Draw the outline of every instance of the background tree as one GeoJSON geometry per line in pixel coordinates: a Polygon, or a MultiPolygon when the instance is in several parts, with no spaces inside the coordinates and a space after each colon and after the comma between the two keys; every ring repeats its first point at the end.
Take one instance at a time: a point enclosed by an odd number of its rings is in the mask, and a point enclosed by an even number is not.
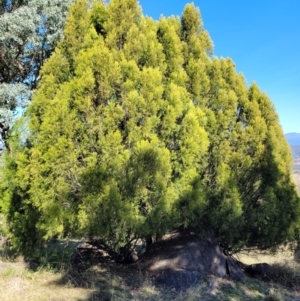
{"type": "Polygon", "coordinates": [[[17,107],[19,111],[27,105],[31,98],[32,89],[34,90],[39,80],[39,72],[42,65],[49,57],[53,51],[58,41],[62,39],[64,26],[68,8],[72,0],[62,1],[55,0],[51,1],[42,0],[12,1],[4,0],[0,2],[0,137],[2,140],[2,148],[5,143],[7,147],[7,132],[13,121],[13,115],[18,114],[17,107]]]}

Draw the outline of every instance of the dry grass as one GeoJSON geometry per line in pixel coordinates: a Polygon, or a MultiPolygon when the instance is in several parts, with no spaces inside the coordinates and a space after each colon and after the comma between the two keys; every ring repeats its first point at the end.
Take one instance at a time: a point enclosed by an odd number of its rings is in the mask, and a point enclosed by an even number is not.
{"type": "Polygon", "coordinates": [[[125,277],[122,273],[97,266],[91,268],[79,274],[73,271],[68,270],[56,272],[42,268],[36,271],[29,271],[23,263],[19,262],[14,263],[0,262],[0,289],[2,301],[37,301],[42,300],[57,301],[61,300],[76,301],[82,301],[87,300],[94,301],[107,300],[122,301],[126,300],[157,301],[208,301],[217,300],[239,301],[246,300],[250,301],[267,300],[280,301],[286,300],[290,301],[295,300],[300,300],[300,294],[296,292],[275,284],[264,283],[257,280],[250,279],[245,283],[236,283],[226,279],[222,279],[213,277],[209,277],[195,287],[183,293],[156,287],[152,284],[150,280],[144,279],[141,275],[140,282],[135,286],[129,286],[127,282],[132,275],[125,277]]]}
{"type": "Polygon", "coordinates": [[[253,279],[249,279],[244,283],[234,282],[228,279],[222,279],[210,276],[202,281],[195,287],[183,292],[177,292],[173,289],[166,289],[154,286],[150,278],[144,277],[140,271],[131,269],[127,266],[105,265],[96,265],[88,267],[81,271],[76,271],[69,266],[66,260],[68,254],[56,253],[54,257],[49,255],[40,266],[36,266],[35,270],[29,269],[27,265],[20,259],[14,262],[4,259],[0,260],[0,301],[7,301],[49,301],[67,300],[72,301],[103,301],[107,300],[122,301],[126,300],[141,301],[238,301],[253,301],[266,300],[273,301],[287,301],[300,300],[300,292],[289,287],[292,281],[296,288],[300,281],[300,265],[294,262],[292,253],[287,247],[275,255],[265,252],[253,252],[246,254],[241,254],[240,258],[246,263],[266,262],[273,265],[274,273],[278,274],[278,281],[273,283],[268,283],[253,279]],[[277,282],[287,285],[286,288],[277,282]]]}
{"type": "Polygon", "coordinates": [[[292,245],[285,245],[287,246],[282,246],[275,251],[277,252],[272,252],[268,250],[264,251],[257,250],[257,251],[253,250],[249,252],[245,251],[240,252],[237,256],[237,259],[244,263],[245,264],[252,264],[260,262],[264,262],[270,264],[281,263],[283,264],[287,262],[293,262],[294,260],[294,246],[292,245]]]}
{"type": "Polygon", "coordinates": [[[24,263],[20,262],[9,263],[0,261],[0,283],[1,301],[30,301],[43,301],[47,300],[51,301],[72,300],[88,300],[87,298],[92,292],[92,290],[83,288],[75,288],[70,282],[70,285],[59,286],[57,283],[61,278],[61,274],[43,269],[34,272],[28,269],[24,263]]]}

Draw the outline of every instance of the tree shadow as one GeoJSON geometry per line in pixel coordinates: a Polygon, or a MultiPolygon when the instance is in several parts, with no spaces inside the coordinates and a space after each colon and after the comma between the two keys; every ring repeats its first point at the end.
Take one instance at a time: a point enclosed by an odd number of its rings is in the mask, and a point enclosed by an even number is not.
{"type": "MultiPolygon", "coordinates": [[[[191,300],[229,300],[226,296],[234,295],[238,296],[243,300],[258,300],[257,297],[252,297],[247,295],[247,283],[238,283],[231,280],[226,276],[220,277],[222,273],[218,276],[208,276],[209,273],[201,275],[201,277],[191,278],[188,269],[185,274],[180,272],[180,264],[184,265],[195,264],[189,262],[193,253],[197,252],[197,246],[192,243],[195,237],[176,237],[166,241],[161,241],[153,244],[150,249],[138,262],[131,264],[119,264],[115,262],[87,262],[76,267],[70,265],[61,272],[62,276],[59,280],[49,283],[51,285],[87,289],[87,297],[77,301],[101,300],[185,300],[185,297],[191,300]],[[176,261],[176,255],[186,249],[189,249],[189,253],[181,258],[182,262],[176,261]],[[193,282],[186,286],[186,280],[190,280],[193,282]]],[[[212,248],[215,246],[213,242],[208,241],[202,250],[204,261],[198,264],[200,269],[202,264],[204,270],[214,270],[218,257],[208,253],[204,248],[212,248]]],[[[199,272],[196,276],[200,276],[199,272]]]]}
{"type": "Polygon", "coordinates": [[[139,295],[140,291],[148,287],[148,291],[146,294],[150,299],[148,300],[157,300],[153,297],[160,297],[160,294],[156,291],[150,289],[153,285],[150,280],[142,272],[137,270],[136,266],[128,264],[108,263],[89,264],[84,268],[80,267],[79,269],[71,266],[62,272],[62,277],[58,280],[49,284],[53,285],[86,289],[91,291],[85,299],[80,299],[77,301],[92,300],[128,300],[135,299],[135,295],[139,295]]]}

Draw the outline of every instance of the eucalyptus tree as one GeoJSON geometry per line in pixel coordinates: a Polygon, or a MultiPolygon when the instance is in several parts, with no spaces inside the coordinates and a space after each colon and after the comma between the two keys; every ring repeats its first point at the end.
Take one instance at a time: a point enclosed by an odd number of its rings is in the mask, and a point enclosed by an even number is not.
{"type": "Polygon", "coordinates": [[[2,140],[2,146],[7,143],[7,136],[9,128],[14,120],[16,119],[14,115],[19,115],[23,108],[27,106],[31,98],[32,90],[35,89],[40,78],[39,73],[41,67],[50,56],[58,42],[63,36],[63,30],[67,14],[68,8],[72,0],[61,1],[57,0],[50,1],[42,0],[27,0],[23,1],[3,0],[0,3],[0,137],[2,140]]]}

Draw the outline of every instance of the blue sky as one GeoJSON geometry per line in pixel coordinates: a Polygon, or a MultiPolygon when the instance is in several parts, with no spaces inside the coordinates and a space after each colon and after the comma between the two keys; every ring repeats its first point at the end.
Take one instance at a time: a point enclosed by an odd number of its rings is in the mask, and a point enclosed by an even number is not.
{"type": "MultiPolygon", "coordinates": [[[[221,57],[231,57],[235,63],[237,71],[243,73],[248,85],[255,81],[262,91],[266,92],[274,104],[280,119],[280,122],[285,133],[292,132],[300,132],[300,0],[254,0],[250,1],[232,0],[195,0],[194,3],[200,10],[204,24],[204,28],[208,31],[214,44],[214,55],[221,57]]],[[[168,1],[160,0],[140,0],[144,15],[148,15],[155,19],[159,19],[160,15],[168,16],[173,15],[180,16],[185,5],[191,1],[179,0],[168,1]]]]}

